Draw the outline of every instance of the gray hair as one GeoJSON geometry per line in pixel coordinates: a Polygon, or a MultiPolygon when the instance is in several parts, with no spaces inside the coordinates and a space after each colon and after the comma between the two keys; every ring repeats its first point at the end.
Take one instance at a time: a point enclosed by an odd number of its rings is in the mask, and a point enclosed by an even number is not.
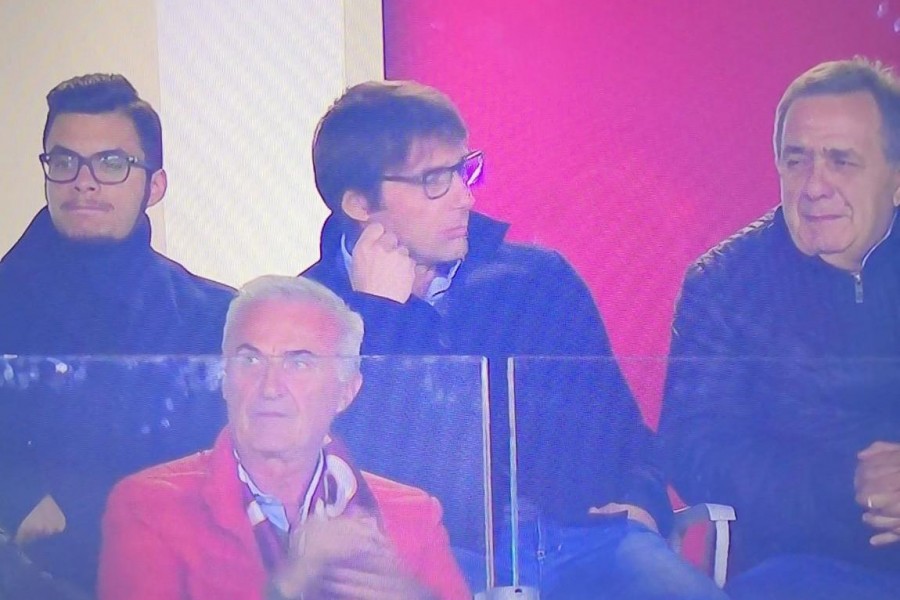
{"type": "Polygon", "coordinates": [[[222,347],[225,351],[226,341],[240,316],[256,304],[268,300],[281,300],[299,303],[312,303],[329,311],[334,317],[340,327],[340,335],[338,345],[338,356],[347,358],[346,365],[341,370],[345,377],[351,376],[359,371],[359,355],[364,332],[362,316],[350,309],[342,299],[325,286],[309,278],[277,275],[265,275],[254,279],[242,286],[237,295],[231,302],[228,309],[225,322],[222,347]]]}
{"type": "Polygon", "coordinates": [[[838,95],[862,92],[868,92],[873,98],[881,114],[882,124],[883,148],[888,161],[894,164],[900,164],[900,81],[890,68],[877,61],[873,61],[857,56],[850,60],[824,62],[810,69],[798,77],[789,85],[777,107],[773,140],[776,158],[781,159],[783,133],[787,112],[793,102],[800,98],[821,95],[838,95]]]}

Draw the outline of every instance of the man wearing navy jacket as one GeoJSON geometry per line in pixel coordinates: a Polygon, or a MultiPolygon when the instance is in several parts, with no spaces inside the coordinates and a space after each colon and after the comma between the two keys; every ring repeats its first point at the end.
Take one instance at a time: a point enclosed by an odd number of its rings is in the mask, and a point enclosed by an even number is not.
{"type": "Polygon", "coordinates": [[[505,242],[507,225],[472,211],[474,200],[470,188],[482,175],[485,155],[468,147],[467,129],[454,104],[440,91],[412,82],[368,82],[350,88],[321,119],[314,138],[313,157],[317,189],[332,212],[321,234],[321,259],[303,274],[328,286],[364,317],[364,355],[472,355],[488,357],[491,367],[493,450],[496,474],[494,497],[503,504],[508,445],[504,363],[508,356],[600,357],[600,362],[556,360],[533,364],[525,387],[537,396],[518,406],[519,497],[537,508],[548,527],[538,549],[543,563],[542,596],[552,598],[716,597],[716,587],[670,552],[657,532],[669,529],[671,510],[660,473],[652,467],[652,437],[615,362],[603,324],[586,285],[560,254],[543,248],[505,242]]]}
{"type": "Polygon", "coordinates": [[[681,496],[689,502],[719,502],[733,505],[737,514],[730,562],[736,575],[727,588],[735,598],[805,599],[896,598],[900,587],[900,281],[900,80],[882,65],[856,59],[822,63],[799,76],[786,90],[776,111],[774,150],[781,187],[781,205],[703,255],[688,269],[677,308],[660,430],[673,480],[681,496]]]}
{"type": "MultiPolygon", "coordinates": [[[[38,356],[184,354],[219,354],[225,313],[234,290],[196,276],[151,248],[147,208],[161,201],[166,191],[160,117],[123,76],[94,74],[62,82],[47,95],[49,109],[43,135],[43,153],[38,157],[44,171],[46,203],[17,242],[0,262],[0,355],[38,356]]],[[[64,415],[33,392],[26,403],[19,395],[3,405],[2,469],[4,485],[0,497],[0,523],[28,552],[40,567],[89,588],[93,584],[99,540],[99,518],[109,487],[128,471],[173,457],[142,454],[122,447],[104,447],[104,428],[124,427],[123,423],[83,422],[92,409],[114,392],[129,400],[135,412],[164,392],[145,379],[140,389],[99,390],[78,413],[64,415]]],[[[198,433],[198,440],[181,439],[178,452],[205,447],[211,440],[198,433]]],[[[208,423],[211,435],[220,423],[208,423]]],[[[138,440],[139,429],[129,435],[138,440]]]]}

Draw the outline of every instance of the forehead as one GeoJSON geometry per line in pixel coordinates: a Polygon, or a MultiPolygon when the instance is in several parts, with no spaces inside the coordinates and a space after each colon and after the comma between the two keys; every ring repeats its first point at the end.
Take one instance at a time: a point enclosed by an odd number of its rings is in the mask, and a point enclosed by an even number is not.
{"type": "Polygon", "coordinates": [[[403,166],[405,170],[414,172],[442,166],[449,166],[455,163],[467,153],[467,145],[465,140],[457,141],[449,141],[443,138],[435,137],[420,137],[413,140],[410,146],[406,161],[403,166]]]}
{"type": "Polygon", "coordinates": [[[141,155],[140,141],[133,121],[125,114],[118,112],[96,114],[74,113],[63,113],[56,116],[47,137],[46,151],[60,145],[85,155],[103,150],[122,149],[134,154],[141,155]]]}
{"type": "Polygon", "coordinates": [[[327,356],[336,354],[341,331],[338,321],[329,310],[314,302],[282,299],[269,299],[252,303],[239,312],[229,334],[227,345],[230,351],[243,344],[249,344],[266,353],[276,355],[286,351],[306,350],[316,354],[327,356]]]}
{"type": "Polygon", "coordinates": [[[785,116],[783,144],[807,145],[817,147],[856,147],[864,149],[882,145],[881,114],[873,97],[867,91],[847,94],[821,95],[802,97],[792,103],[785,116]]]}

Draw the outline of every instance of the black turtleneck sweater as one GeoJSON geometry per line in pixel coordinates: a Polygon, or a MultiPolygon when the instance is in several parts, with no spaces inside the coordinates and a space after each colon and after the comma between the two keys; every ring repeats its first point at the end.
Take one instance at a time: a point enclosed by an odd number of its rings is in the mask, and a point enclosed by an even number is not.
{"type": "Polygon", "coordinates": [[[45,207],[39,212],[20,239],[0,262],[0,354],[38,355],[97,354],[219,354],[225,313],[234,292],[228,287],[196,276],[150,248],[150,221],[144,216],[127,239],[113,242],[89,243],[69,240],[58,234],[45,207]]]}
{"type": "Polygon", "coordinates": [[[0,440],[0,526],[12,532],[45,493],[52,495],[68,518],[65,533],[29,545],[26,550],[39,567],[88,590],[94,585],[100,536],[100,518],[108,491],[119,478],[142,468],[209,446],[222,422],[221,400],[210,389],[199,395],[189,380],[190,364],[184,357],[136,362],[133,355],[182,355],[219,354],[226,310],[235,292],[226,286],[198,277],[150,248],[150,221],[144,216],[125,240],[99,243],[71,241],[58,233],[44,207],[0,263],[0,355],[54,357],[71,366],[66,376],[35,370],[35,365],[48,366],[48,360],[7,358],[0,362],[0,440]],[[40,381],[22,382],[40,372],[40,381]]]}

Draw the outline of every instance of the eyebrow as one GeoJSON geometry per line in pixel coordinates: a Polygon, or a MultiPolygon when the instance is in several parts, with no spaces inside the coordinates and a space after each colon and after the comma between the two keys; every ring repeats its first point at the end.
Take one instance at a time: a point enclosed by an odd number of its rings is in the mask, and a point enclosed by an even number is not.
{"type": "MultiPolygon", "coordinates": [[[[260,349],[249,343],[241,343],[235,350],[236,353],[243,352],[250,352],[262,355],[266,355],[260,349]]],[[[288,350],[281,355],[285,358],[292,358],[305,355],[312,356],[316,354],[309,350],[301,349],[299,350],[288,350]]]]}
{"type": "Polygon", "coordinates": [[[861,161],[862,157],[855,151],[851,149],[831,148],[825,148],[824,151],[825,155],[832,159],[851,159],[857,161],[861,161]]]}
{"type": "MultiPolygon", "coordinates": [[[[862,156],[856,151],[852,149],[840,148],[830,148],[826,147],[822,149],[822,153],[830,159],[851,159],[859,161],[862,160],[862,156]]],[[[807,147],[794,145],[788,145],[783,148],[782,155],[809,155],[813,153],[813,150],[807,147]]]]}
{"type": "Polygon", "coordinates": [[[104,149],[86,156],[82,155],[74,150],[60,144],[56,144],[46,152],[49,154],[56,152],[64,153],[76,156],[81,156],[84,158],[89,158],[100,154],[113,153],[122,153],[130,156],[130,153],[121,147],[117,147],[104,149]]]}
{"type": "Polygon", "coordinates": [[[259,354],[263,354],[260,350],[251,344],[247,343],[242,343],[235,349],[235,353],[244,351],[245,352],[253,352],[259,354]]]}
{"type": "Polygon", "coordinates": [[[794,145],[785,145],[782,150],[782,155],[793,154],[802,154],[806,155],[811,153],[810,149],[806,147],[794,145]]]}

